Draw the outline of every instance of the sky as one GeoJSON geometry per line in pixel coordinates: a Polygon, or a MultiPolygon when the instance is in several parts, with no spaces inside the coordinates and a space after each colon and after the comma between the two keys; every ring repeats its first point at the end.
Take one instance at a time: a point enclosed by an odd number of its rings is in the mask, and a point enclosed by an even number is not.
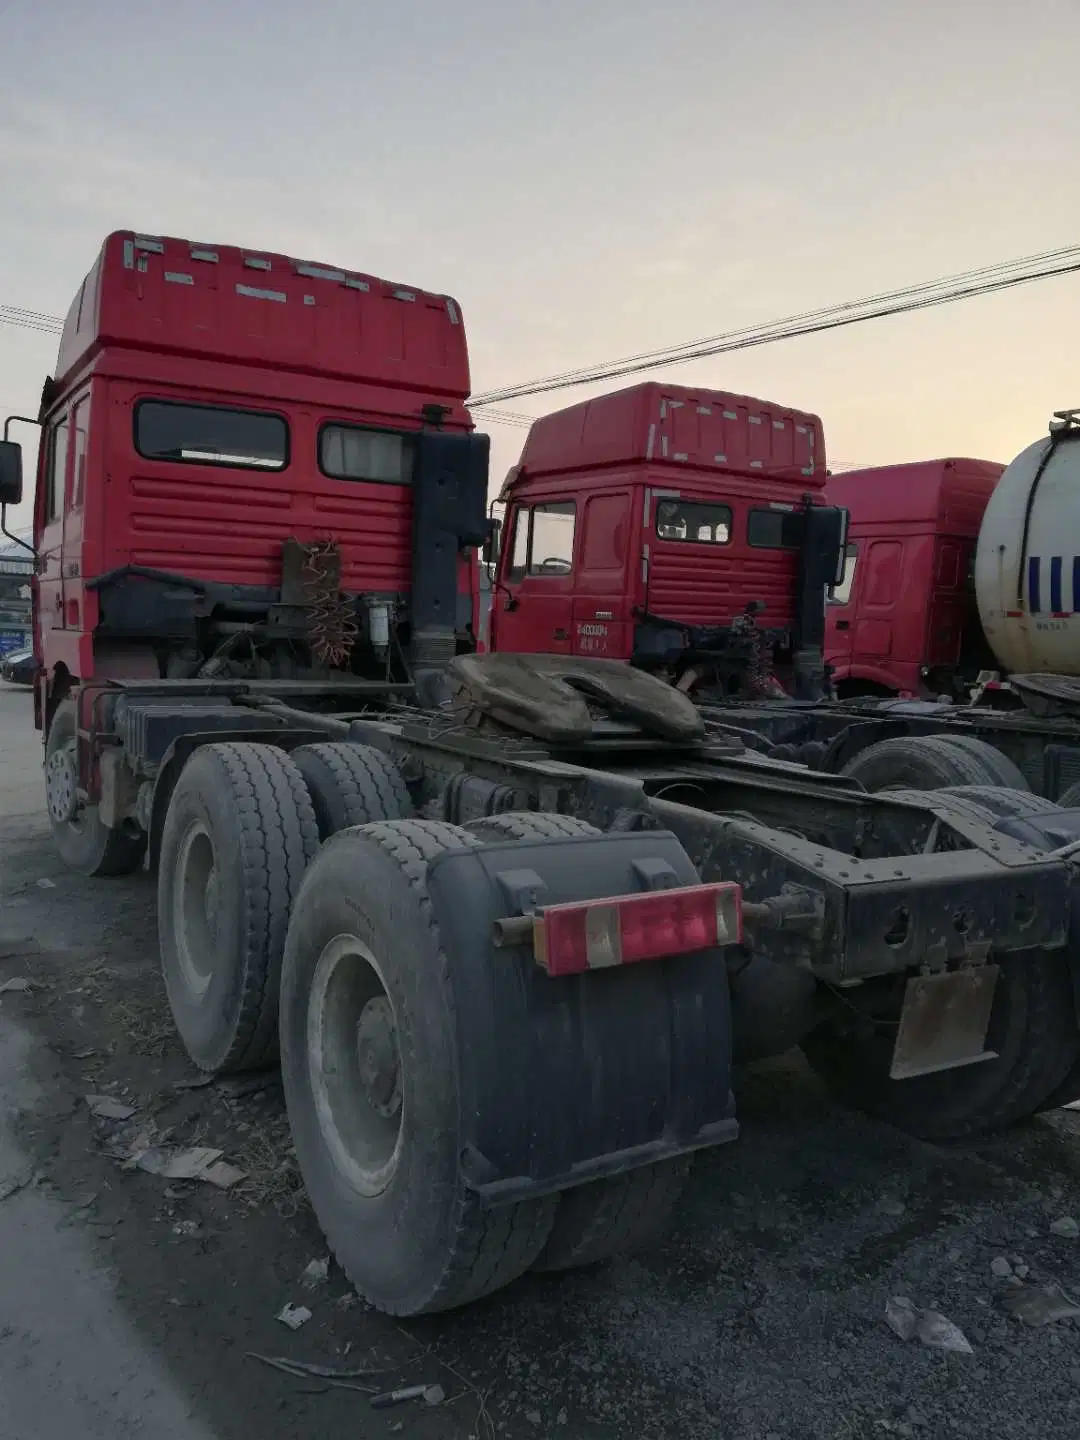
{"type": "MultiPolygon", "coordinates": [[[[830,0],[668,0],[658,7],[639,0],[402,0],[376,5],[359,0],[141,0],[0,0],[0,302],[62,316],[106,233],[119,227],[283,252],[454,295],[464,309],[476,392],[1080,241],[1080,186],[1075,179],[1080,96],[1066,57],[1080,46],[1080,0],[830,0]]],[[[659,378],[750,394],[822,415],[830,459],[845,464],[878,464],[951,454],[1005,461],[1044,432],[1050,411],[1079,404],[1080,274],[960,304],[662,370],[659,378]]],[[[35,412],[42,379],[55,363],[55,338],[0,325],[0,413],[35,412]]],[[[518,456],[525,432],[493,425],[493,487],[518,456]]],[[[596,387],[509,403],[535,415],[596,393],[596,387]]]]}

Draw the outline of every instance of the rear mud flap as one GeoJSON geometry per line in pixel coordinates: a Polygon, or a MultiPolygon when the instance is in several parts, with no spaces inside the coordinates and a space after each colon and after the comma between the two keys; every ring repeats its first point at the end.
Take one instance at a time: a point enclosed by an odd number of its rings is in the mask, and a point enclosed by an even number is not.
{"type": "Polygon", "coordinates": [[[998,1053],[985,1048],[987,1034],[999,970],[996,965],[985,964],[980,967],[912,978],[907,983],[890,1072],[893,1081],[939,1072],[996,1058],[998,1053]]]}
{"type": "Polygon", "coordinates": [[[521,892],[522,876],[531,875],[535,902],[544,905],[630,893],[649,860],[667,862],[679,884],[699,884],[698,874],[678,840],[667,832],[648,832],[539,841],[502,842],[442,856],[429,865],[427,884],[447,962],[454,1003],[467,1182],[488,1204],[504,1203],[555,1191],[737,1138],[731,1087],[731,1021],[727,965],[720,949],[553,979],[538,966],[530,944],[493,946],[492,923],[509,913],[508,895],[521,892]]]}

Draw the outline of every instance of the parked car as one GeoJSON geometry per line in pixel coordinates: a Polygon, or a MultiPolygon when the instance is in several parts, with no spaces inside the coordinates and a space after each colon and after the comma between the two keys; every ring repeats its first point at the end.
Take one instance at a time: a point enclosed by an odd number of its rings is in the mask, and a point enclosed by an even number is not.
{"type": "Polygon", "coordinates": [[[32,685],[37,666],[33,651],[27,648],[9,653],[0,658],[0,679],[12,683],[32,685]]]}

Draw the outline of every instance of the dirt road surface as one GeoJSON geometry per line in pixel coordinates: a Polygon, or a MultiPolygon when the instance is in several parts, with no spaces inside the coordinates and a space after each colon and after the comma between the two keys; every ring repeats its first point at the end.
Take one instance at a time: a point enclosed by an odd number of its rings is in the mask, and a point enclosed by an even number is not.
{"type": "Polygon", "coordinates": [[[667,1440],[873,1440],[885,1436],[1052,1440],[1080,1435],[1080,1330],[1070,1318],[1031,1329],[1001,1307],[1015,1282],[1004,1272],[1027,1266],[1027,1284],[1055,1283],[1080,1296],[1080,1225],[1080,1177],[1080,1115],[1060,1111],[1004,1138],[952,1150],[918,1143],[835,1107],[794,1058],[739,1081],[742,1139],[700,1161],[671,1235],[632,1259],[561,1279],[533,1278],[466,1312],[398,1326],[365,1308],[334,1269],[307,1288],[304,1268],[326,1255],[294,1168],[279,1086],[272,1075],[244,1086],[182,1087],[195,1077],[173,1036],[157,970],[153,880],[89,881],[66,872],[52,850],[40,803],[40,753],[27,692],[0,686],[0,981],[29,980],[0,994],[0,1440],[90,1440],[134,1436],[166,1440],[336,1440],[403,1435],[409,1440],[463,1440],[467,1436],[667,1440]],[[124,1167],[135,1141],[147,1138],[218,1149],[248,1177],[227,1191],[124,1167]],[[428,1382],[442,1386],[444,1403],[372,1411],[367,1393],[267,1367],[256,1354],[375,1374],[350,1383],[383,1390],[428,1382]],[[975,1353],[948,1354],[897,1338],[883,1321],[890,1296],[939,1310],[961,1327],[975,1353]],[[129,1120],[94,1117],[87,1094],[134,1107],[129,1120]],[[307,1306],[313,1317],[295,1332],[274,1318],[286,1303],[307,1306]]]}

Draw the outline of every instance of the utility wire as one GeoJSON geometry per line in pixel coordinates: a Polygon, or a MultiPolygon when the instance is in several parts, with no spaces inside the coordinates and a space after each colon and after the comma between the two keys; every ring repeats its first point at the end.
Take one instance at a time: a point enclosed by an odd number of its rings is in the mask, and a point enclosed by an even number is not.
{"type": "MultiPolygon", "coordinates": [[[[638,353],[621,359],[605,363],[612,366],[628,364],[657,357],[669,358],[685,350],[693,350],[718,340],[759,333],[764,329],[770,330],[866,307],[877,302],[918,294],[925,294],[961,281],[990,278],[1036,264],[1044,264],[1080,258],[1080,246],[1070,246],[1042,252],[1017,260],[1000,262],[965,272],[957,276],[942,277],[888,292],[879,292],[858,300],[798,313],[783,320],[771,322],[766,326],[756,325],[675,345],[638,353]]],[[[589,374],[598,367],[590,366],[548,377],[551,381],[589,374]]]]}
{"type": "Polygon", "coordinates": [[[1080,270],[1080,245],[1074,245],[910,286],[891,292],[882,292],[856,300],[801,313],[762,325],[745,327],[682,344],[486,392],[476,395],[470,404],[477,409],[508,400],[650,370],[668,365],[859,323],[863,321],[949,303],[1080,270]]]}

